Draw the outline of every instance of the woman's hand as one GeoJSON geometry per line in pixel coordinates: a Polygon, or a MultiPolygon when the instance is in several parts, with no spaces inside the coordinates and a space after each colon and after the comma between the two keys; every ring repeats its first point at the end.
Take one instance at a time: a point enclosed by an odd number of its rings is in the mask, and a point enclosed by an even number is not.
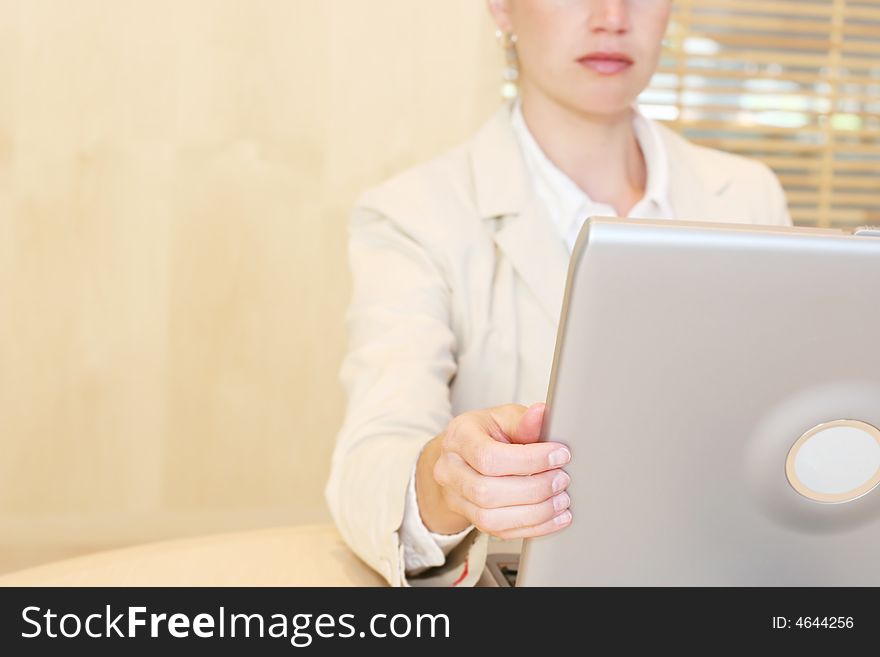
{"type": "Polygon", "coordinates": [[[569,462],[571,456],[567,447],[559,443],[538,443],[545,405],[540,403],[528,407],[511,404],[462,414],[451,420],[445,431],[427,444],[420,455],[416,471],[416,489],[421,517],[428,529],[436,533],[454,534],[472,524],[482,531],[506,539],[542,536],[561,529],[571,523],[570,498],[566,492],[571,478],[560,468],[569,462]]]}

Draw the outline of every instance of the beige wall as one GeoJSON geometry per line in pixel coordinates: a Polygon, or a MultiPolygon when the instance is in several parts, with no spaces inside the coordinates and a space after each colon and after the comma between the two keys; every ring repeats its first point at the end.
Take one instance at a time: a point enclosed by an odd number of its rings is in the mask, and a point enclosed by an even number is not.
{"type": "Polygon", "coordinates": [[[500,56],[481,0],[0,0],[0,556],[17,551],[17,565],[69,550],[181,534],[324,518],[322,489],[344,402],[336,374],[345,344],[341,319],[349,293],[344,240],[347,212],[359,190],[466,137],[496,105],[500,56]]]}

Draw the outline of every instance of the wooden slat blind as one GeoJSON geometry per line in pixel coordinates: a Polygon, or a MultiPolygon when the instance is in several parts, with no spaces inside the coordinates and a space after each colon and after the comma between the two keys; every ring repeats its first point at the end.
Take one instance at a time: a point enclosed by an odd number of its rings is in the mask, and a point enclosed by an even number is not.
{"type": "Polygon", "coordinates": [[[774,169],[785,187],[793,218],[799,225],[848,226],[880,223],[880,0],[676,0],[661,65],[649,88],[639,97],[644,113],[664,121],[695,142],[760,159],[774,169]]]}

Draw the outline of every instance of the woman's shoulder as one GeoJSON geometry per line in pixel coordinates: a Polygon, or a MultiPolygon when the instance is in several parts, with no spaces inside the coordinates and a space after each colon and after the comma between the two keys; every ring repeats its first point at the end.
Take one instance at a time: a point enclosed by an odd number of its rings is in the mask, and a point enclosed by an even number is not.
{"type": "Polygon", "coordinates": [[[518,195],[522,193],[522,164],[509,122],[509,107],[502,106],[486,120],[482,126],[465,141],[428,160],[406,169],[363,193],[356,202],[356,209],[382,214],[394,222],[417,228],[440,231],[460,242],[469,236],[481,239],[485,234],[484,219],[499,213],[499,197],[506,201],[500,205],[515,205],[518,195]]]}
{"type": "Polygon", "coordinates": [[[749,218],[751,222],[790,225],[791,221],[784,191],[776,175],[767,164],[758,160],[696,144],[664,126],[659,126],[667,150],[673,193],[680,199],[684,198],[690,211],[711,215],[713,207],[717,216],[749,218]]]}
{"type": "Polygon", "coordinates": [[[393,217],[420,216],[445,214],[454,209],[458,213],[476,211],[469,185],[468,142],[457,145],[441,154],[399,172],[379,184],[368,189],[361,194],[356,203],[357,207],[373,210],[393,217]]]}
{"type": "Polygon", "coordinates": [[[454,254],[485,242],[485,234],[469,180],[468,144],[464,143],[428,160],[406,169],[362,193],[356,202],[351,218],[351,227],[374,225],[378,222],[394,233],[402,233],[410,239],[437,254],[445,254],[444,258],[454,258],[454,254]]]}
{"type": "Polygon", "coordinates": [[[694,143],[682,135],[659,122],[655,122],[665,142],[670,161],[705,176],[713,172],[721,173],[728,179],[742,183],[775,183],[776,176],[766,164],[756,159],[694,143]]]}

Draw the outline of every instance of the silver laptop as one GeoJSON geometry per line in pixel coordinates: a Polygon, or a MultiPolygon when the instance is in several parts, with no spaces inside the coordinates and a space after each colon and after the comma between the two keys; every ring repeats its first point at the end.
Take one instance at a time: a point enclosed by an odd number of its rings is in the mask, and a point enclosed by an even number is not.
{"type": "Polygon", "coordinates": [[[490,566],[503,581],[521,586],[880,585],[880,231],[770,227],[732,224],[593,218],[585,224],[571,258],[541,438],[571,445],[572,526],[551,536],[525,541],[519,564],[507,557],[493,557],[490,566]]]}

